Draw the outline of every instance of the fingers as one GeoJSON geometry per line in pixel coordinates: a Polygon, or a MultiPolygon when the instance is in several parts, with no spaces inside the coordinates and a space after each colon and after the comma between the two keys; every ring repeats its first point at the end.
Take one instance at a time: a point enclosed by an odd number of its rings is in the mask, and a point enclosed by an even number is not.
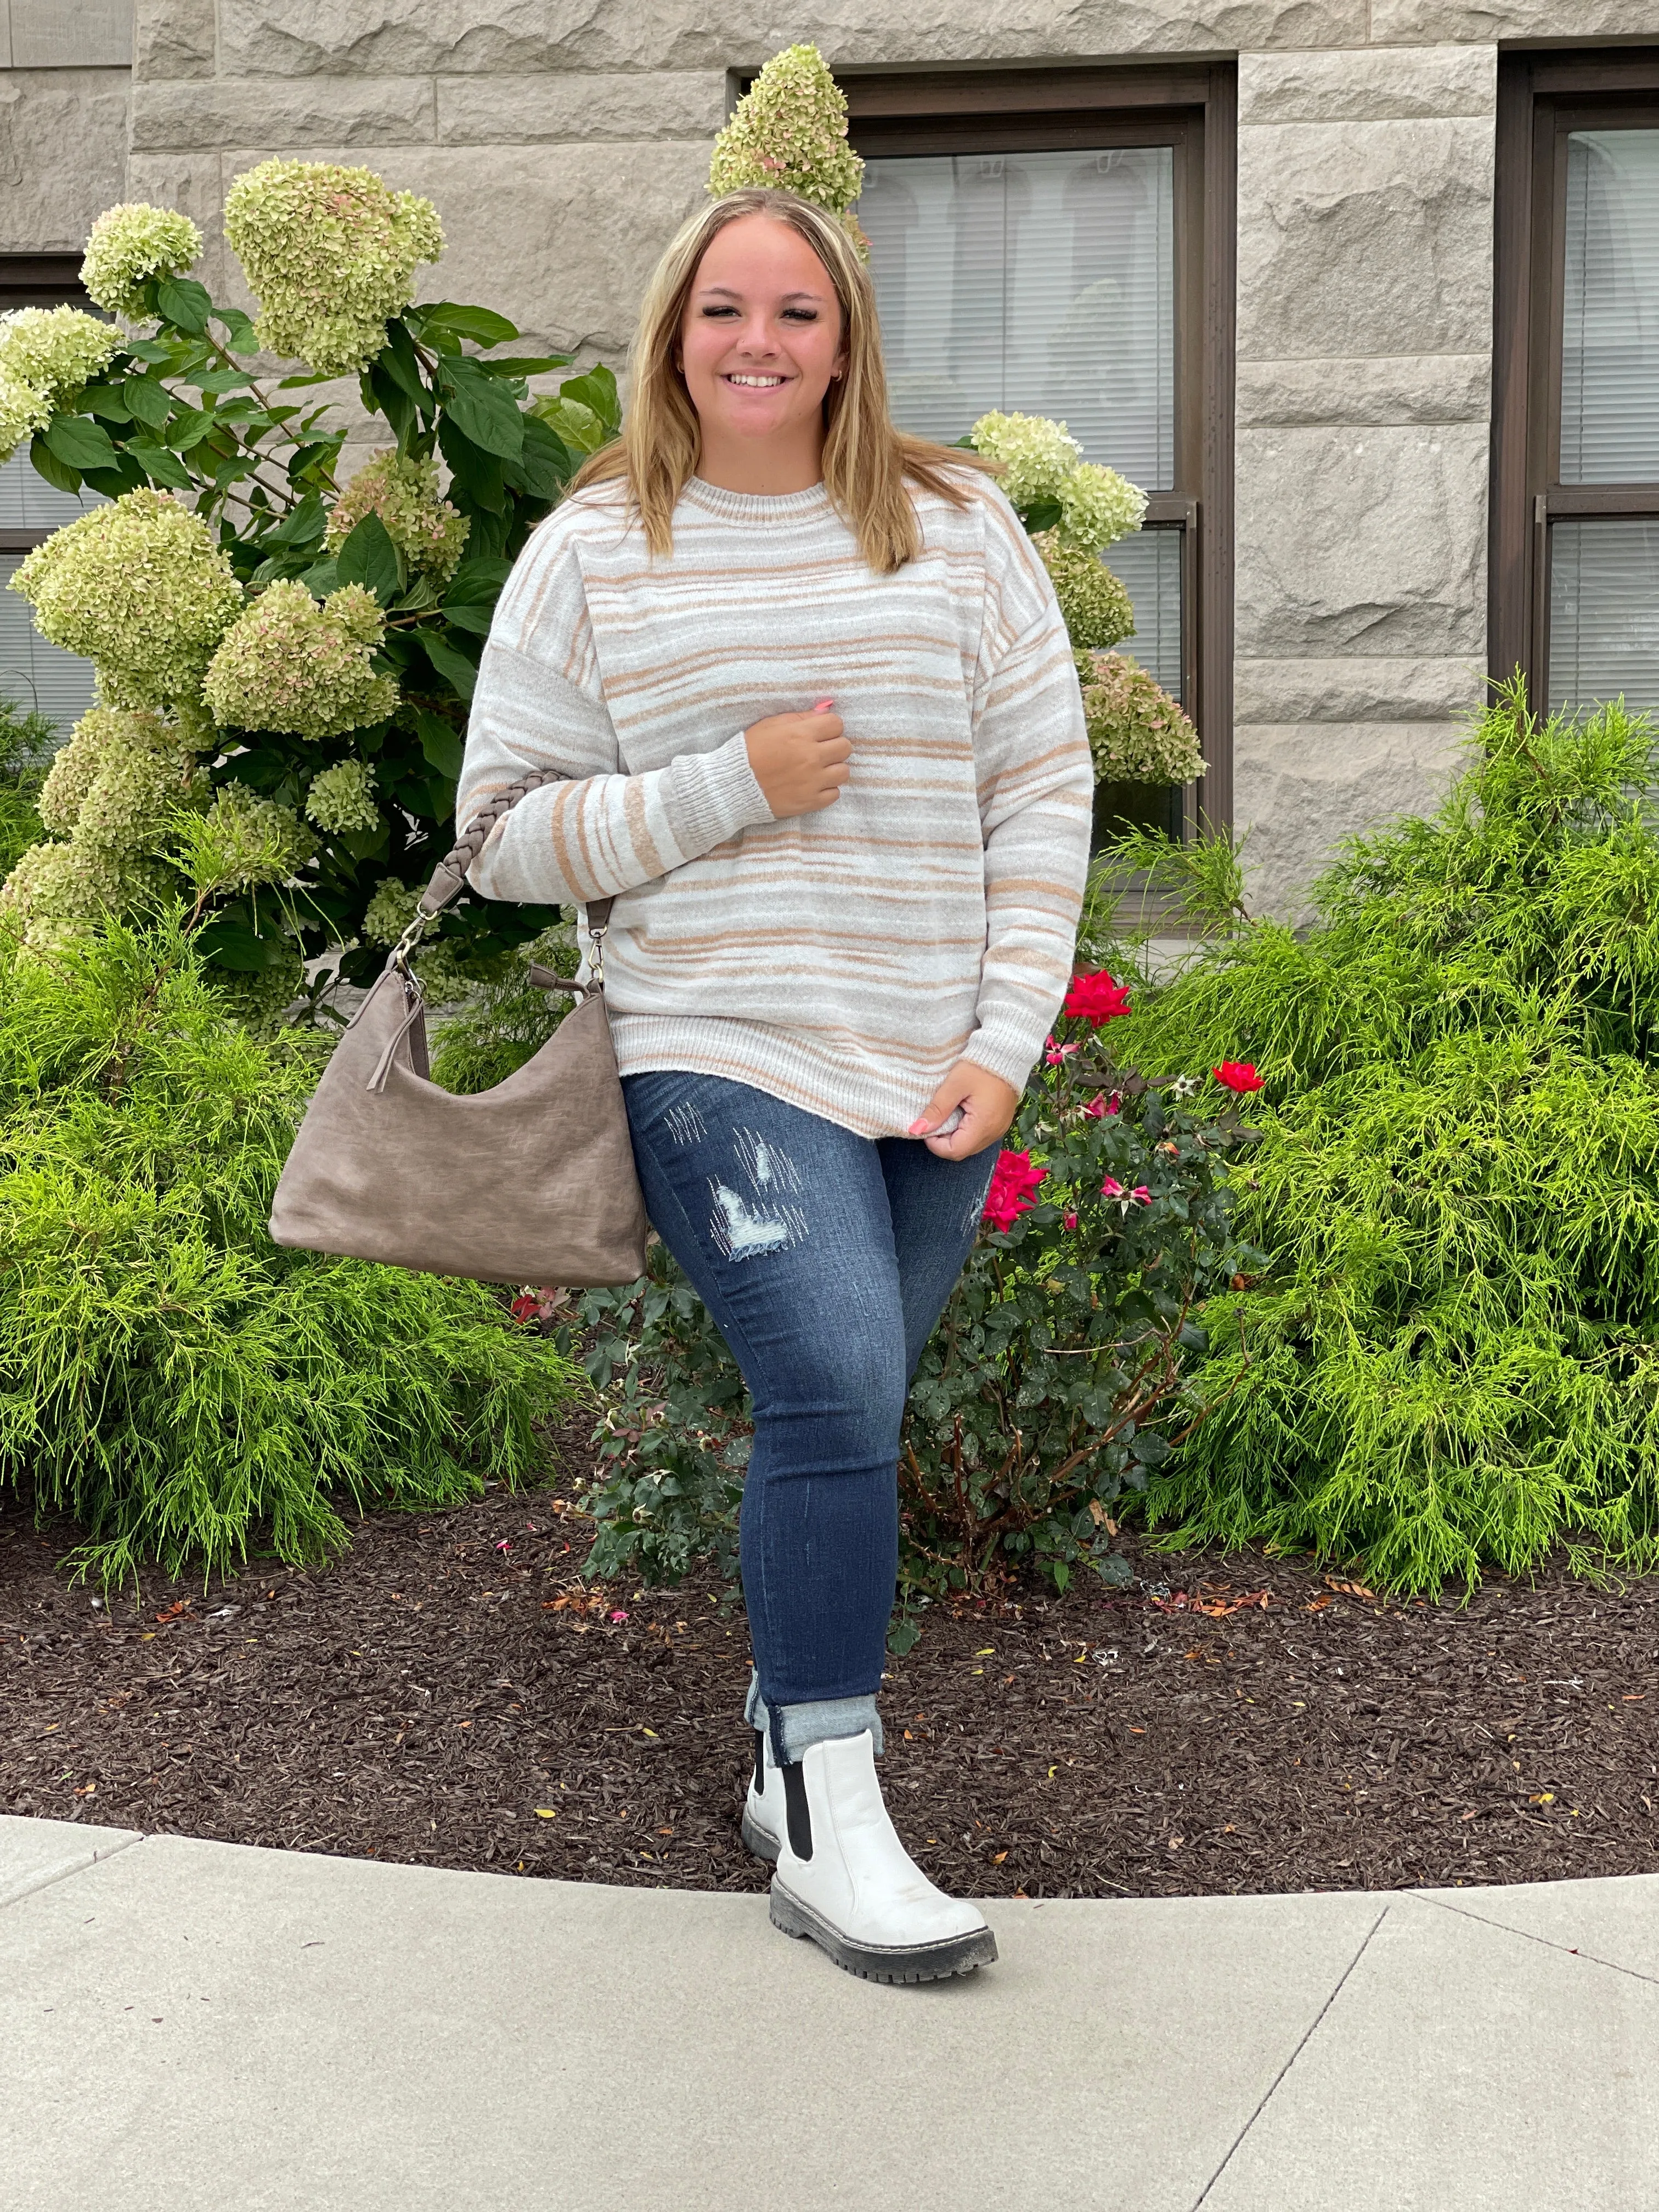
{"type": "Polygon", "coordinates": [[[964,1103],[966,1085],[954,1068],[937,1090],[921,1115],[910,1124],[908,1133],[913,1136],[927,1136],[936,1132],[943,1122],[964,1103]]]}
{"type": "Polygon", "coordinates": [[[910,1127],[908,1133],[922,1138],[937,1158],[963,1160],[996,1143],[1010,1127],[1018,1107],[1018,1094],[1002,1079],[969,1062],[958,1063],[936,1091],[927,1109],[910,1127]],[[959,1110],[961,1121],[950,1127],[951,1115],[959,1110]]]}

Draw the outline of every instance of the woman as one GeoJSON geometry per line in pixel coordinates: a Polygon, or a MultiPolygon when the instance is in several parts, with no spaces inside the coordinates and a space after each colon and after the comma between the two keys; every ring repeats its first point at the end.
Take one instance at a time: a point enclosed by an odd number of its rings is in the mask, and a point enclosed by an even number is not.
{"type": "Polygon", "coordinates": [[[534,768],[568,779],[534,791],[498,823],[470,874],[485,896],[537,903],[617,898],[603,950],[607,1000],[649,1218],[720,1327],[750,1389],[756,1425],[741,1515],[742,1572],[756,1669],[746,1716],[756,1733],[744,1840],[775,1865],[772,1920],[868,1978],[928,1980],[995,1959],[994,1940],[976,1911],[939,1893],[907,1856],[888,1819],[876,1778],[879,1686],[897,1561],[896,1452],[908,1380],[975,1237],[992,1165],[1068,980],[1089,841],[1091,775],[1075,671],[1047,573],[1012,512],[968,454],[901,436],[889,422],[872,289],[846,230],[818,209],[778,191],[743,190],[690,221],[662,258],[641,314],[626,427],[532,537],[502,595],[479,672],[457,818],[534,768]]]}

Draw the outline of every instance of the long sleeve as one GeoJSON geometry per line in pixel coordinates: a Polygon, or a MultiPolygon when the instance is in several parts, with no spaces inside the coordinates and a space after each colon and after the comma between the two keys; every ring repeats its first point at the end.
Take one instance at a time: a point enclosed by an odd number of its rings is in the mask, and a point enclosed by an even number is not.
{"type": "Polygon", "coordinates": [[[532,769],[552,770],[563,780],[528,794],[496,825],[469,876],[486,896],[528,903],[585,903],[659,878],[750,826],[773,819],[750,768],[742,732],[707,750],[685,750],[661,768],[627,774],[603,690],[577,550],[562,514],[532,540],[501,596],[482,659],[457,798],[456,820],[464,825],[488,798],[532,769]]]}
{"type": "Polygon", "coordinates": [[[1047,572],[1017,520],[999,501],[988,501],[985,629],[976,681],[975,745],[984,854],[987,941],[976,1007],[978,1026],[963,1055],[1021,1089],[1036,1063],[1068,984],[1091,849],[1093,775],[1078,681],[1068,639],[1047,572]]]}

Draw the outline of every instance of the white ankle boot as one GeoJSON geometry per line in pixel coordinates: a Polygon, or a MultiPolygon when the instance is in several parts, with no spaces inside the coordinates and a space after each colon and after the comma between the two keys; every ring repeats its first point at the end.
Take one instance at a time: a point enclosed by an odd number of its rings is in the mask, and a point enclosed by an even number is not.
{"type": "Polygon", "coordinates": [[[742,1840],[751,1855],[772,1863],[778,1859],[786,1816],[782,1771],[769,1762],[764,1732],[755,1729],[753,1765],[741,1822],[742,1840]]]}
{"type": "Polygon", "coordinates": [[[764,1772],[768,1791],[781,1782],[785,1816],[776,1830],[776,1867],[770,1893],[770,1917],[782,1932],[817,1942],[841,1966],[865,1978],[886,1983],[915,1983],[964,1973],[998,1957],[994,1936],[973,1905],[950,1899],[933,1886],[909,1858],[892,1826],[877,1783],[872,1734],[811,1745],[798,1765],[764,1772]]]}

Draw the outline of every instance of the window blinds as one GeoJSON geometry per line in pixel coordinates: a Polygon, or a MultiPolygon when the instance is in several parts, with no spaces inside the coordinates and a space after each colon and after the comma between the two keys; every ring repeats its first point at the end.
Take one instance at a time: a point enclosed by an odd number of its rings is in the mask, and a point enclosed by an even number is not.
{"type": "MultiPolygon", "coordinates": [[[[28,605],[7,586],[24,556],[23,553],[0,554],[0,696],[46,714],[64,732],[92,703],[94,676],[91,664],[49,645],[34,630],[28,605]]],[[[32,467],[23,449],[0,467],[0,529],[50,531],[74,520],[102,500],[96,494],[69,495],[47,483],[32,467]]]]}
{"type": "Polygon", "coordinates": [[[1569,134],[1566,185],[1560,480],[1563,484],[1659,482],[1659,130],[1615,130],[1569,134]]]}

